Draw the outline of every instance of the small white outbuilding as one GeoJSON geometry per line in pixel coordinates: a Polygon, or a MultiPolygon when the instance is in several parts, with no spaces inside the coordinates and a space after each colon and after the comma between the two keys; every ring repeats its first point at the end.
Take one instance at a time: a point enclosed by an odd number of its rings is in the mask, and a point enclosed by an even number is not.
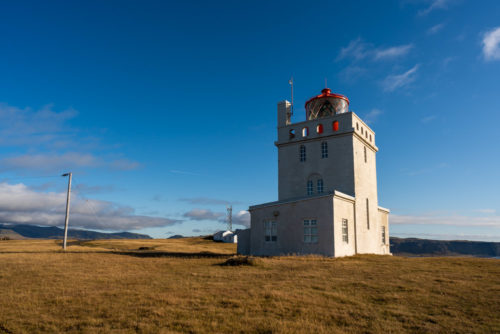
{"type": "Polygon", "coordinates": [[[229,230],[225,230],[227,231],[222,231],[216,232],[213,236],[213,240],[215,241],[219,241],[227,243],[237,243],[237,235],[233,232],[229,230]]]}

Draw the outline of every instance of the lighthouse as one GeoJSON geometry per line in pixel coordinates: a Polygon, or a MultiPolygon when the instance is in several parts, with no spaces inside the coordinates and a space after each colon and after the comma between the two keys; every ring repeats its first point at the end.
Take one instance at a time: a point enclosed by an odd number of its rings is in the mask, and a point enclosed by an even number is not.
{"type": "Polygon", "coordinates": [[[349,109],[350,101],[346,96],[334,93],[326,87],[320,94],[312,97],[305,104],[306,121],[291,123],[291,103],[285,100],[277,104],[277,139],[275,143],[278,151],[278,201],[250,206],[251,222],[250,229],[240,232],[238,243],[238,252],[242,254],[263,255],[316,254],[335,257],[366,253],[377,254],[390,254],[389,245],[389,229],[388,222],[389,210],[378,205],[376,165],[376,155],[378,148],[375,143],[375,132],[357,115],[349,109]]]}

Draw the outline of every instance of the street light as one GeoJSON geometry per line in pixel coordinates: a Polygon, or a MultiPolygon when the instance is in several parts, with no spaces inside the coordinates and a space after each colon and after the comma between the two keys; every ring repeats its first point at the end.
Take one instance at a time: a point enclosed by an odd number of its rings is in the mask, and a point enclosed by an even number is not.
{"type": "Polygon", "coordinates": [[[69,216],[70,204],[71,185],[72,179],[72,174],[71,172],[60,175],[63,177],[69,176],[68,186],[67,195],[66,209],[65,226],[64,233],[63,246],[63,250],[66,250],[67,239],[68,227],[69,216]]]}

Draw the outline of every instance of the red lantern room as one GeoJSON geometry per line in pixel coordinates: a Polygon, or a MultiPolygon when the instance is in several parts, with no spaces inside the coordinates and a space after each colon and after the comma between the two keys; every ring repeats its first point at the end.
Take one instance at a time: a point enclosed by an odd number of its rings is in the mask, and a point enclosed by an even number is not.
{"type": "Polygon", "coordinates": [[[331,90],[328,88],[324,88],[321,92],[321,94],[314,97],[310,99],[305,103],[306,115],[306,120],[313,120],[315,119],[333,116],[337,114],[348,112],[349,101],[347,97],[339,94],[331,93],[331,90]]]}

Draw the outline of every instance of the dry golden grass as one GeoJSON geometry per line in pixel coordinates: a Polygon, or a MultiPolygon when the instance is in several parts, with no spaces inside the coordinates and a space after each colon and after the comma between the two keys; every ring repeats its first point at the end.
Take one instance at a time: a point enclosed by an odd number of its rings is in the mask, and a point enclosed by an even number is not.
{"type": "Polygon", "coordinates": [[[500,332],[500,261],[491,259],[461,258],[407,258],[383,256],[359,256],[335,259],[319,257],[286,257],[264,258],[239,266],[221,266],[235,250],[235,246],[193,238],[173,240],[113,240],[74,243],[66,254],[60,251],[60,241],[0,241],[0,333],[64,332],[103,333],[166,333],[175,332],[198,333],[213,332],[220,333],[249,332],[253,333],[438,332],[446,333],[453,332],[500,332]],[[138,251],[139,247],[155,247],[151,250],[138,251]]]}

